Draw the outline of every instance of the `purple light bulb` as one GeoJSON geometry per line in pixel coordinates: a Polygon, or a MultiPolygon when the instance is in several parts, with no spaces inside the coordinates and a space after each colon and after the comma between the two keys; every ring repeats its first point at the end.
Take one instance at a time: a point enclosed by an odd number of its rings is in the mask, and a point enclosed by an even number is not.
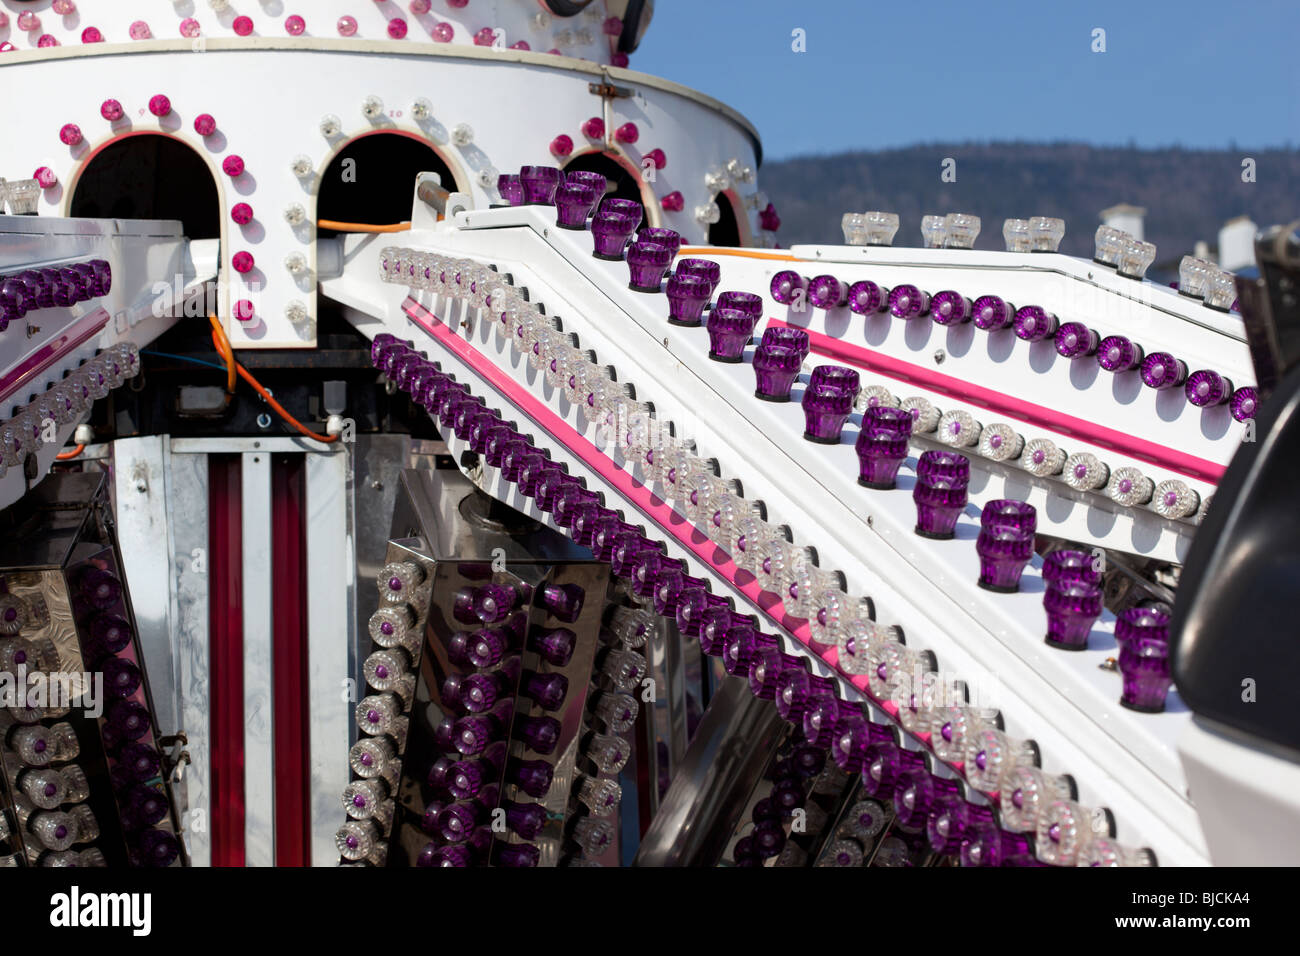
{"type": "Polygon", "coordinates": [[[1090,629],[1102,612],[1103,596],[1099,586],[1079,580],[1058,580],[1046,581],[1044,597],[1044,606],[1047,612],[1048,626],[1045,641],[1048,645],[1065,650],[1086,650],[1090,629]]]}
{"type": "Polygon", "coordinates": [[[889,301],[889,290],[882,287],[870,280],[859,280],[851,285],[847,294],[848,305],[851,311],[857,314],[866,315],[885,311],[889,301]]]}
{"type": "Polygon", "coordinates": [[[1185,363],[1166,352],[1152,352],[1144,358],[1141,364],[1141,377],[1144,385],[1150,388],[1160,390],[1172,388],[1182,385],[1187,377],[1187,369],[1185,363]]]}
{"type": "Polygon", "coordinates": [[[546,810],[542,805],[534,803],[523,803],[515,801],[506,801],[503,805],[505,812],[505,820],[508,828],[525,840],[531,840],[537,837],[545,826],[548,815],[546,810]]]}
{"type": "Polygon", "coordinates": [[[522,188],[524,204],[533,205],[554,205],[556,190],[564,178],[558,167],[546,166],[523,166],[520,170],[519,177],[522,188]]]}
{"type": "Polygon", "coordinates": [[[499,194],[512,206],[524,205],[523,185],[519,174],[504,173],[498,176],[497,186],[499,194]]]}
{"type": "Polygon", "coordinates": [[[876,405],[868,407],[863,416],[863,423],[855,443],[860,466],[858,483],[867,488],[888,489],[896,488],[896,477],[898,469],[907,456],[913,421],[910,411],[876,405]]]}
{"type": "Polygon", "coordinates": [[[719,306],[710,311],[707,322],[710,344],[709,358],[716,361],[728,363],[738,363],[742,361],[745,347],[750,343],[757,320],[754,316],[739,309],[719,306]]]}
{"type": "Polygon", "coordinates": [[[576,648],[577,640],[575,633],[570,628],[560,628],[546,629],[528,636],[528,647],[548,663],[557,667],[567,666],[573,655],[576,648]]]}
{"type": "Polygon", "coordinates": [[[824,444],[839,444],[843,427],[852,411],[854,392],[842,386],[825,384],[821,385],[811,385],[805,390],[802,402],[805,419],[804,439],[809,441],[824,444]]]}
{"type": "Polygon", "coordinates": [[[807,279],[792,270],[784,270],[777,273],[771,281],[770,288],[771,297],[778,303],[784,305],[790,305],[798,299],[802,300],[808,285],[807,279]]]}
{"type": "Polygon", "coordinates": [[[1240,423],[1254,418],[1258,404],[1258,393],[1256,387],[1244,386],[1233,391],[1230,403],[1230,411],[1233,418],[1240,423]]]}
{"type": "Polygon", "coordinates": [[[757,320],[763,317],[763,300],[761,296],[743,291],[730,290],[719,293],[717,301],[717,307],[724,308],[734,308],[751,315],[757,320]]]}
{"type": "Polygon", "coordinates": [[[993,331],[1004,328],[1012,324],[1016,313],[1015,307],[998,296],[994,295],[985,295],[977,298],[972,305],[972,320],[975,326],[985,331],[993,331]]]}
{"type": "Polygon", "coordinates": [[[628,247],[627,256],[630,278],[628,287],[634,291],[649,293],[657,293],[661,291],[661,283],[673,257],[673,250],[668,246],[651,242],[643,242],[639,240],[634,242],[628,247]]]}
{"type": "Polygon", "coordinates": [[[908,319],[927,314],[930,307],[930,296],[914,285],[904,284],[891,289],[889,295],[889,311],[895,318],[908,319]]]}
{"type": "Polygon", "coordinates": [[[1143,350],[1124,336],[1112,335],[1103,339],[1098,347],[1097,356],[1098,363],[1102,369],[1115,373],[1126,371],[1138,367],[1143,359],[1143,350]]]}
{"type": "Polygon", "coordinates": [[[534,701],[543,711],[559,711],[567,695],[569,681],[565,675],[556,673],[548,674],[529,673],[525,677],[520,691],[522,695],[534,701]]]}
{"type": "Polygon", "coordinates": [[[701,324],[704,309],[708,302],[712,292],[712,285],[707,279],[689,274],[675,273],[667,277],[666,292],[669,302],[669,315],[668,320],[670,324],[686,327],[695,327],[701,324]]]}
{"type": "Polygon", "coordinates": [[[558,186],[554,195],[554,202],[557,208],[557,226],[566,229],[580,231],[586,228],[588,217],[591,213],[599,197],[597,190],[589,185],[569,181],[558,186]]]}
{"type": "Polygon", "coordinates": [[[622,261],[624,250],[640,219],[639,212],[635,217],[631,214],[613,211],[606,212],[602,208],[593,219],[591,228],[594,244],[593,257],[610,261],[622,261]]]}
{"type": "Polygon", "coordinates": [[[1100,340],[1098,333],[1079,322],[1065,322],[1057,329],[1054,339],[1055,347],[1059,355],[1068,359],[1095,354],[1099,346],[1100,340]]]}
{"type": "Polygon", "coordinates": [[[930,307],[930,312],[932,320],[935,324],[947,326],[957,325],[970,320],[971,316],[971,304],[969,300],[955,291],[945,290],[937,293],[931,298],[930,307]]]}
{"type": "Polygon", "coordinates": [[[787,347],[763,344],[756,349],[753,358],[753,366],[756,378],[755,396],[769,402],[789,402],[791,389],[798,376],[802,363],[802,356],[795,350],[787,347]]]}
{"type": "Polygon", "coordinates": [[[832,275],[818,275],[811,280],[808,287],[808,299],[815,308],[829,310],[840,307],[846,303],[848,292],[847,285],[832,275]]]}
{"type": "Polygon", "coordinates": [[[1025,534],[1008,525],[1000,525],[993,528],[981,528],[976,543],[976,550],[980,560],[980,572],[978,583],[981,588],[1000,593],[1012,593],[1018,591],[1021,574],[1033,555],[1034,540],[1032,531],[1025,534]]]}
{"type": "Polygon", "coordinates": [[[1168,642],[1156,639],[1145,638],[1126,642],[1121,647],[1118,664],[1123,678],[1121,704],[1126,708],[1145,713],[1158,713],[1164,711],[1168,691],[1172,683],[1170,671],[1168,642]]]}
{"type": "Polygon", "coordinates": [[[544,798],[549,790],[552,782],[554,771],[552,765],[542,760],[519,760],[512,757],[507,763],[507,780],[535,799],[544,798]]]}
{"type": "Polygon", "coordinates": [[[1187,400],[1190,404],[1200,407],[1212,407],[1228,402],[1233,392],[1232,382],[1215,371],[1203,369],[1193,372],[1187,379],[1184,389],[1187,400]]]}
{"type": "Polygon", "coordinates": [[[539,591],[538,604],[547,610],[551,615],[564,622],[571,623],[577,620],[582,611],[585,595],[584,589],[576,584],[571,583],[562,585],[551,584],[543,585],[539,591]]]}

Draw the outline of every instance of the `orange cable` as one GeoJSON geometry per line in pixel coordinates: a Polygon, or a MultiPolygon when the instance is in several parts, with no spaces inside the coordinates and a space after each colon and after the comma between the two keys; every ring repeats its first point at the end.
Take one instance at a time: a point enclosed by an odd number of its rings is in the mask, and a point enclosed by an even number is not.
{"type": "Polygon", "coordinates": [[[79,443],[70,450],[56,454],[55,459],[61,461],[71,460],[79,456],[84,451],[85,447],[84,443],[79,443]]]}
{"type": "Polygon", "coordinates": [[[228,394],[233,394],[236,386],[236,373],[235,368],[236,364],[233,354],[233,350],[222,326],[215,316],[210,313],[209,318],[213,331],[212,336],[216,348],[226,364],[228,374],[226,390],[228,394]]]}
{"type": "Polygon", "coordinates": [[[679,250],[679,254],[700,255],[715,255],[734,256],[758,259],[785,261],[802,261],[793,255],[777,253],[760,252],[737,248],[699,247],[683,247],[679,250]]]}
{"type": "Polygon", "coordinates": [[[331,443],[338,440],[338,436],[324,436],[313,432],[304,426],[281,406],[265,388],[240,364],[236,363],[238,374],[256,390],[259,394],[280,416],[304,436],[323,443],[331,443]]]}
{"type": "Polygon", "coordinates": [[[411,230],[411,222],[409,221],[386,225],[346,222],[324,219],[318,219],[317,226],[321,228],[345,232],[372,233],[393,233],[411,230]]]}

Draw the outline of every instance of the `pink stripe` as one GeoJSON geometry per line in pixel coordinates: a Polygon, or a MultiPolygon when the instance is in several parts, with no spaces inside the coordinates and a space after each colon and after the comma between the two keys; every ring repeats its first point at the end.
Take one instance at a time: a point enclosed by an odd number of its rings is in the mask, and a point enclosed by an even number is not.
{"type": "MultiPolygon", "coordinates": [[[[621,493],[681,544],[714,569],[763,610],[764,614],[811,648],[822,646],[813,643],[807,621],[788,617],[776,599],[762,591],[753,575],[735,565],[727,554],[626,471],[615,466],[604,453],[484,356],[440,322],[437,317],[409,296],[401,306],[409,318],[472,368],[507,399],[621,493]]],[[[837,650],[832,646],[818,655],[833,666],[838,662],[837,650]]]]}
{"type": "Polygon", "coordinates": [[[0,377],[0,401],[6,400],[26,383],[32,381],[44,370],[94,335],[109,322],[109,314],[102,306],[71,325],[58,336],[42,345],[13,368],[0,377]]]}
{"type": "MultiPolygon", "coordinates": [[[[1217,484],[1226,469],[1222,465],[1035,404],[861,347],[806,328],[814,352],[860,368],[871,370],[900,381],[922,385],[932,390],[1026,423],[1030,423],[1065,436],[1078,438],[1186,476],[1217,484]]],[[[770,319],[769,325],[780,328],[795,327],[779,319],[770,319]]]]}

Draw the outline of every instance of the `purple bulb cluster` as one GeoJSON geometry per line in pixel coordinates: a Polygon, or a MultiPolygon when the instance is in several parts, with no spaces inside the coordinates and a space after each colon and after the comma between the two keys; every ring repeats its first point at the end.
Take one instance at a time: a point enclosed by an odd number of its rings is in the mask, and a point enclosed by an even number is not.
{"type": "Polygon", "coordinates": [[[0,331],[10,323],[40,309],[65,308],[106,295],[112,287],[112,271],[109,263],[101,258],[62,266],[31,269],[0,275],[0,331]]]}
{"type": "Polygon", "coordinates": [[[580,231],[587,227],[587,220],[603,192],[591,184],[575,181],[570,177],[556,188],[554,195],[554,203],[557,209],[557,226],[564,229],[580,231]]]}
{"type": "Polygon", "coordinates": [[[720,305],[710,311],[706,324],[710,342],[709,358],[715,361],[734,364],[743,361],[744,350],[751,340],[758,318],[753,312],[734,307],[725,307],[720,305]]]}
{"type": "Polygon", "coordinates": [[[1135,607],[1123,612],[1117,619],[1115,637],[1120,649],[1118,661],[1123,683],[1120,703],[1126,708],[1145,713],[1157,713],[1165,710],[1167,694],[1172,683],[1169,656],[1169,615],[1159,609],[1135,607]]]}
{"type": "Polygon", "coordinates": [[[1010,593],[1017,591],[1023,570],[1033,555],[1036,524],[1036,510],[1026,502],[1007,499],[989,501],[981,513],[981,527],[976,544],[981,568],[978,583],[981,588],[997,592],[1010,593]]]}
{"type": "Polygon", "coordinates": [[[635,291],[649,293],[657,293],[661,291],[661,284],[675,253],[670,245],[638,239],[627,248],[626,259],[629,269],[629,288],[635,291]]]}
{"type": "Polygon", "coordinates": [[[969,483],[969,458],[958,453],[936,450],[928,450],[919,456],[913,496],[918,514],[916,533],[923,537],[941,540],[954,538],[956,520],[964,510],[968,501],[967,490],[969,483]]]}
{"type": "Polygon", "coordinates": [[[564,176],[559,168],[551,166],[522,166],[518,175],[522,188],[522,197],[524,205],[554,205],[558,188],[564,180],[564,176]]]}
{"type": "Polygon", "coordinates": [[[907,456],[914,422],[909,411],[876,405],[867,407],[863,415],[863,422],[855,443],[860,467],[858,483],[865,487],[877,489],[891,489],[895,487],[898,469],[907,456]]]}
{"type": "Polygon", "coordinates": [[[608,197],[601,203],[592,221],[591,229],[594,242],[594,257],[611,261],[622,261],[627,244],[643,218],[643,210],[639,202],[608,197]]]}

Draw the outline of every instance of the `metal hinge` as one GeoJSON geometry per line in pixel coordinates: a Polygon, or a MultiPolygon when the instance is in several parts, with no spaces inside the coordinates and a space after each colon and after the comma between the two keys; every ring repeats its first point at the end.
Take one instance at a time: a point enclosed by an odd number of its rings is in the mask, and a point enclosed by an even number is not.
{"type": "Polygon", "coordinates": [[[628,98],[633,96],[634,92],[631,88],[617,86],[612,84],[592,82],[588,84],[590,93],[606,98],[628,98]]]}

